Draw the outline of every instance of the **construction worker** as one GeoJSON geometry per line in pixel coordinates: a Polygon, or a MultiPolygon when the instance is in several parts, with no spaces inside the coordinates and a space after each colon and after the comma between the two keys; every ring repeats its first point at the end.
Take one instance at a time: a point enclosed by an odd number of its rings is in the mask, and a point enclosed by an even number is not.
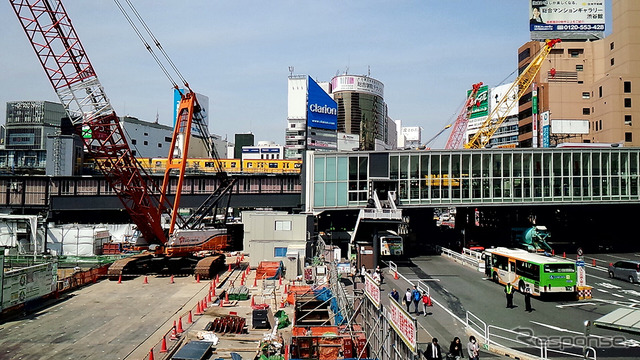
{"type": "Polygon", "coordinates": [[[514,292],[513,286],[509,283],[507,283],[505,287],[504,291],[506,295],[507,305],[506,307],[509,308],[513,308],[513,290],[514,292]]]}

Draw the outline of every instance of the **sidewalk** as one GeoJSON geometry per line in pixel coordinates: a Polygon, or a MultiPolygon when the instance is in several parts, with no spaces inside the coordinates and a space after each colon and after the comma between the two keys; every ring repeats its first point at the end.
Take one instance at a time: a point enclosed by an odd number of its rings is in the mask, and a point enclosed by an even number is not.
{"type": "MultiPolygon", "coordinates": [[[[442,304],[439,299],[431,294],[432,298],[433,306],[428,309],[428,315],[424,316],[422,303],[419,304],[420,315],[416,316],[414,305],[410,306],[411,315],[417,318],[418,327],[417,332],[417,347],[420,353],[425,350],[427,345],[434,337],[437,338],[444,354],[448,353],[449,346],[454,337],[459,337],[466,353],[466,345],[470,337],[466,333],[464,319],[457,320],[453,314],[448,312],[448,309],[443,308],[447,304],[442,304]]],[[[381,301],[385,306],[389,306],[389,294],[394,287],[399,292],[401,300],[405,293],[407,288],[414,286],[401,277],[397,280],[389,273],[388,268],[383,268],[384,279],[381,285],[381,301]]],[[[480,358],[497,358],[502,357],[480,348],[480,358]]],[[[359,280],[355,280],[354,289],[362,289],[363,285],[359,280]]],[[[414,274],[403,274],[410,278],[416,277],[414,274]]]]}

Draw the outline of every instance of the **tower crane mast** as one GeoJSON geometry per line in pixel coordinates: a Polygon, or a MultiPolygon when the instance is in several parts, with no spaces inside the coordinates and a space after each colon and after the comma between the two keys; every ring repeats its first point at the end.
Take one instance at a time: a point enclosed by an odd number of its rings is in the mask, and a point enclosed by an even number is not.
{"type": "Polygon", "coordinates": [[[562,40],[553,38],[552,40],[546,40],[544,45],[540,52],[531,62],[518,77],[490,113],[487,118],[477,131],[464,146],[466,148],[476,149],[485,147],[504,121],[513,107],[518,101],[527,91],[540,69],[542,64],[554,46],[562,40]],[[509,94],[513,93],[514,89],[517,89],[517,94],[513,101],[509,101],[509,94]]]}
{"type": "Polygon", "coordinates": [[[161,222],[163,212],[171,210],[171,205],[160,201],[153,193],[154,184],[143,173],[136,160],[126,139],[118,117],[112,107],[63,5],[60,0],[9,0],[42,66],[76,130],[80,132],[87,152],[98,161],[99,168],[122,203],[146,242],[152,244],[161,244],[167,241],[161,222]]]}

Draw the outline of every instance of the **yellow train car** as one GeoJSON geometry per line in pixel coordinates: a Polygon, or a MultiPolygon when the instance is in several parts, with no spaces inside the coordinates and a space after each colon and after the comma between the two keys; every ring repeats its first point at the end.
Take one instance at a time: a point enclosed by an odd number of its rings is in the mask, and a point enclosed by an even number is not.
{"type": "MultiPolygon", "coordinates": [[[[210,159],[196,158],[196,159],[187,159],[186,172],[195,174],[206,173],[216,173],[219,165],[225,172],[232,174],[248,173],[255,174],[296,174],[300,173],[302,165],[302,160],[264,159],[249,160],[231,159],[222,159],[218,160],[210,159]]],[[[151,174],[163,174],[165,170],[167,162],[167,158],[137,158],[141,167],[151,174]]]]}

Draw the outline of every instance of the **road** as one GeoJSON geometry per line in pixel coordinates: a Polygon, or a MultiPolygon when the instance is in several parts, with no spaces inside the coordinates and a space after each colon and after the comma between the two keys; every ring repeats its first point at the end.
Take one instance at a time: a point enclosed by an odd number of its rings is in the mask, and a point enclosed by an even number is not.
{"type": "MultiPolygon", "coordinates": [[[[594,287],[593,298],[589,300],[575,301],[569,299],[549,300],[532,299],[533,312],[525,313],[523,297],[517,293],[514,299],[515,309],[506,309],[506,300],[501,286],[485,278],[484,274],[441,256],[426,256],[414,258],[408,263],[398,263],[400,272],[411,281],[425,280],[429,286],[433,299],[448,309],[462,320],[466,318],[468,312],[476,316],[490,326],[490,332],[495,335],[513,338],[517,336],[500,329],[504,329],[564,343],[572,343],[578,346],[571,348],[565,346],[564,351],[575,354],[581,353],[585,330],[584,320],[592,321],[622,306],[640,309],[640,286],[615,279],[609,279],[604,265],[621,258],[635,258],[635,254],[600,254],[586,257],[586,264],[590,265],[595,257],[597,266],[587,266],[587,284],[594,287]]],[[[597,349],[597,358],[632,358],[640,354],[640,338],[637,334],[621,333],[606,329],[592,327],[588,344],[597,349]]],[[[526,351],[533,355],[540,355],[540,350],[525,349],[522,344],[510,343],[510,347],[526,351]]],[[[566,356],[567,354],[549,352],[548,357],[566,356]]],[[[526,337],[519,336],[523,341],[526,337]]]]}

